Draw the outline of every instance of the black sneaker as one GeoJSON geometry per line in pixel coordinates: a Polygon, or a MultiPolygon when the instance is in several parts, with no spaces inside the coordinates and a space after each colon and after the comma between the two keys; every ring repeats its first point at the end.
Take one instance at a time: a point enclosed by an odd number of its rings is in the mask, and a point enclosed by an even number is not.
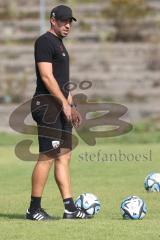
{"type": "Polygon", "coordinates": [[[52,220],[51,216],[48,215],[44,210],[45,209],[40,208],[38,209],[33,213],[32,214],[28,208],[26,214],[26,219],[38,221],[43,221],[52,220]]]}
{"type": "Polygon", "coordinates": [[[88,215],[81,210],[82,209],[77,209],[77,211],[71,212],[70,212],[67,210],[65,210],[63,215],[63,219],[89,219],[93,217],[89,215],[88,215]]]}

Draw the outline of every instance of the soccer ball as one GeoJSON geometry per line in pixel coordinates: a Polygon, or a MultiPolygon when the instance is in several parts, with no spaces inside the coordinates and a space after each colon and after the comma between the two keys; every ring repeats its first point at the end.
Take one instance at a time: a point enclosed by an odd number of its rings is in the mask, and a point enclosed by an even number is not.
{"type": "Polygon", "coordinates": [[[126,198],[121,202],[120,209],[122,216],[125,219],[136,219],[134,220],[142,219],[144,218],[147,212],[147,207],[144,201],[140,198],[136,196],[130,196],[126,198]]]}
{"type": "Polygon", "coordinates": [[[80,208],[81,209],[87,214],[92,216],[96,214],[100,211],[100,203],[97,197],[91,193],[85,193],[81,194],[76,200],[75,203],[76,207],[80,208]]]}
{"type": "Polygon", "coordinates": [[[145,178],[144,185],[144,186],[147,191],[154,192],[160,192],[160,173],[151,173],[145,178]]]}

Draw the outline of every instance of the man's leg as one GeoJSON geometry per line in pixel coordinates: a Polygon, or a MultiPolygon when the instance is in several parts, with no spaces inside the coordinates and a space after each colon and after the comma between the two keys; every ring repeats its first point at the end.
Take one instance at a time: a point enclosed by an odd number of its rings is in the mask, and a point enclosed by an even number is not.
{"type": "Polygon", "coordinates": [[[48,178],[49,172],[51,168],[53,162],[53,158],[52,157],[45,154],[40,153],[39,156],[38,160],[34,168],[32,175],[32,189],[30,206],[28,210],[27,209],[26,217],[27,219],[36,220],[49,220],[50,218],[50,217],[41,207],[41,197],[43,193],[44,188],[48,178]]]}
{"type": "Polygon", "coordinates": [[[66,151],[62,153],[63,150],[61,148],[61,153],[56,159],[55,157],[55,162],[54,169],[55,179],[59,188],[61,195],[63,199],[65,211],[64,209],[63,219],[75,219],[80,218],[78,219],[83,219],[90,218],[81,210],[77,209],[77,208],[74,203],[72,196],[71,181],[70,176],[69,165],[71,157],[71,151],[68,150],[70,149],[65,149],[66,151]]]}
{"type": "Polygon", "coordinates": [[[61,153],[55,159],[54,167],[54,171],[55,179],[59,188],[61,195],[63,199],[70,198],[72,197],[71,182],[69,169],[69,165],[71,157],[71,151],[66,151],[63,149],[61,149],[61,153]]]}
{"type": "Polygon", "coordinates": [[[45,154],[40,153],[39,158],[34,168],[32,175],[32,196],[39,197],[41,197],[42,196],[45,185],[48,178],[49,172],[51,167],[53,163],[53,159],[52,157],[45,154]]]}

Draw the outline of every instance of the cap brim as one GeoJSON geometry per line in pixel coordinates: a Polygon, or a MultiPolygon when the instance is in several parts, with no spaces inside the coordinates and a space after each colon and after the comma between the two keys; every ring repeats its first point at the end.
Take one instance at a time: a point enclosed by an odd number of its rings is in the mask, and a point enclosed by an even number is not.
{"type": "Polygon", "coordinates": [[[59,18],[55,16],[51,16],[51,18],[54,18],[58,20],[65,21],[69,19],[71,19],[76,22],[77,20],[77,19],[73,17],[65,18],[59,18]]]}
{"type": "Polygon", "coordinates": [[[64,20],[65,21],[71,19],[76,22],[77,20],[77,19],[73,17],[68,17],[70,18],[59,19],[63,21],[64,20]]]}

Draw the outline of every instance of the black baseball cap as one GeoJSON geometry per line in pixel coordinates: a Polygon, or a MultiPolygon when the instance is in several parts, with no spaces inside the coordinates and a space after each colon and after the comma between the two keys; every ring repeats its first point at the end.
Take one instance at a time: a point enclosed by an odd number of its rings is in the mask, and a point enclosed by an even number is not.
{"type": "Polygon", "coordinates": [[[72,16],[72,9],[69,7],[64,5],[60,5],[52,9],[50,16],[50,18],[54,17],[55,19],[63,21],[70,19],[75,20],[73,21],[77,21],[77,19],[72,16]]]}

